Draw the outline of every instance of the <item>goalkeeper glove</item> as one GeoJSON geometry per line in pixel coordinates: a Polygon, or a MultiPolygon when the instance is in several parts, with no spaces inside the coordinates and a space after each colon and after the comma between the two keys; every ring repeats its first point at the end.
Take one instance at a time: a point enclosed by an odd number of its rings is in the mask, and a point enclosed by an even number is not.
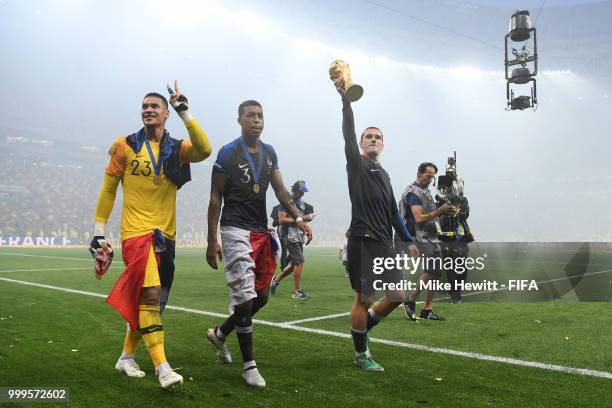
{"type": "Polygon", "coordinates": [[[171,99],[171,104],[175,110],[180,116],[182,112],[189,110],[188,101],[188,100],[186,96],[182,94],[180,94],[177,98],[173,99],[171,99]]]}
{"type": "Polygon", "coordinates": [[[94,236],[90,244],[89,250],[92,255],[94,259],[94,272],[97,279],[101,279],[111,265],[113,258],[113,251],[111,245],[106,241],[104,236],[94,236]]]}
{"type": "Polygon", "coordinates": [[[167,89],[170,94],[170,103],[179,116],[183,121],[186,124],[192,120],[193,118],[189,111],[188,100],[186,96],[182,94],[179,90],[177,81],[175,81],[174,84],[175,89],[173,90],[168,83],[167,85],[167,89]]]}

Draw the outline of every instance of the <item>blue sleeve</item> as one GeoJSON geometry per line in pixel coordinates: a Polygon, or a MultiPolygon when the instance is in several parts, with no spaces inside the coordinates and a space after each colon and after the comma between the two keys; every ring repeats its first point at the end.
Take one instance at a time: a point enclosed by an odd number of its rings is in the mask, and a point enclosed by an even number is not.
{"type": "Polygon", "coordinates": [[[422,200],[413,193],[409,193],[406,197],[405,199],[405,203],[406,203],[408,208],[409,208],[414,205],[417,205],[422,206],[422,200]]]}
{"type": "Polygon", "coordinates": [[[278,160],[277,155],[274,149],[270,144],[266,144],[266,146],[270,154],[272,161],[272,170],[276,170],[279,169],[278,160]]]}
{"type": "Polygon", "coordinates": [[[213,172],[219,172],[229,176],[229,160],[233,150],[226,145],[221,148],[218,153],[217,158],[213,167],[213,172]]]}
{"type": "Polygon", "coordinates": [[[402,241],[407,242],[413,242],[413,239],[407,228],[407,227],[403,219],[396,206],[394,206],[392,210],[392,216],[393,226],[396,232],[401,238],[402,241]]]}

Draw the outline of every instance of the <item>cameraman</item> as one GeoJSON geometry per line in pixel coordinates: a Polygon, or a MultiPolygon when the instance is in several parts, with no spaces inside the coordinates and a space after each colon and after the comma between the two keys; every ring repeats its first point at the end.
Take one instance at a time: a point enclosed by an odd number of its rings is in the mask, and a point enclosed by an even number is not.
{"type": "MultiPolygon", "coordinates": [[[[468,243],[474,240],[467,224],[467,219],[469,215],[469,206],[467,198],[461,196],[455,204],[459,210],[457,214],[449,212],[439,217],[439,221],[443,234],[441,238],[442,242],[442,253],[445,260],[448,257],[456,260],[460,258],[466,258],[469,253],[468,243]]],[[[453,304],[460,304],[462,299],[459,283],[463,283],[467,280],[468,270],[464,268],[460,273],[456,267],[446,271],[447,277],[447,282],[450,283],[449,295],[453,304]]]]}
{"type": "MultiPolygon", "coordinates": [[[[420,254],[424,255],[423,272],[419,278],[416,289],[411,293],[408,299],[404,304],[405,312],[408,319],[416,320],[415,302],[422,289],[422,285],[432,279],[440,279],[442,271],[442,263],[441,242],[438,236],[439,227],[437,217],[448,212],[456,212],[457,208],[449,203],[445,203],[438,208],[428,188],[437,173],[438,169],[436,165],[430,162],[419,164],[416,181],[407,187],[400,201],[400,210],[409,229],[415,239],[420,254]]],[[[425,290],[425,300],[420,315],[420,319],[437,320],[443,320],[443,318],[432,311],[433,291],[425,290]]]]}

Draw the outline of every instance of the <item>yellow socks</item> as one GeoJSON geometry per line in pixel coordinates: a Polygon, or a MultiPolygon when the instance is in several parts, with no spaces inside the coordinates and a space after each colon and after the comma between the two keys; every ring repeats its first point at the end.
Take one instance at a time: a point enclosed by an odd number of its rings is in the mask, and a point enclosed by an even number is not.
{"type": "Polygon", "coordinates": [[[129,326],[126,331],[125,340],[124,342],[123,353],[129,355],[135,355],[138,344],[142,337],[140,331],[130,331],[129,326]]]}
{"type": "Polygon", "coordinates": [[[164,337],[163,326],[161,325],[160,310],[160,306],[144,305],[139,305],[139,322],[140,332],[154,365],[158,366],[163,363],[167,362],[164,347],[164,337]]]}

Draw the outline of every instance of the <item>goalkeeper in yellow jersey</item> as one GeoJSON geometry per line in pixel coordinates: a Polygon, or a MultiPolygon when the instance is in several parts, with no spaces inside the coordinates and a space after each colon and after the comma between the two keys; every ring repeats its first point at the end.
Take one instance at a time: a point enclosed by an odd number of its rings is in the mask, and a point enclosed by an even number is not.
{"type": "Polygon", "coordinates": [[[94,237],[89,249],[94,258],[95,276],[100,279],[111,263],[113,254],[110,246],[105,240],[105,228],[113,206],[118,185],[121,181],[123,192],[123,204],[121,226],[122,254],[125,268],[106,300],[128,321],[123,351],[114,368],[132,377],[142,377],[146,374],[141,370],[135,360],[135,352],[140,339],[144,340],[163,389],[182,381],[182,376],[172,370],[166,358],[164,348],[164,334],[160,316],[167,302],[174,274],[176,220],[176,193],[190,178],[190,163],[199,162],[210,156],[212,149],[205,134],[188,109],[188,100],[179,90],[175,80],[174,90],[168,86],[171,95],[170,103],[187,128],[189,140],[178,140],[171,137],[165,126],[170,114],[166,98],[158,93],[148,93],[142,101],[141,115],[144,127],[135,133],[117,138],[110,147],[108,164],[105,170],[104,179],[96,208],[94,237]]]}

